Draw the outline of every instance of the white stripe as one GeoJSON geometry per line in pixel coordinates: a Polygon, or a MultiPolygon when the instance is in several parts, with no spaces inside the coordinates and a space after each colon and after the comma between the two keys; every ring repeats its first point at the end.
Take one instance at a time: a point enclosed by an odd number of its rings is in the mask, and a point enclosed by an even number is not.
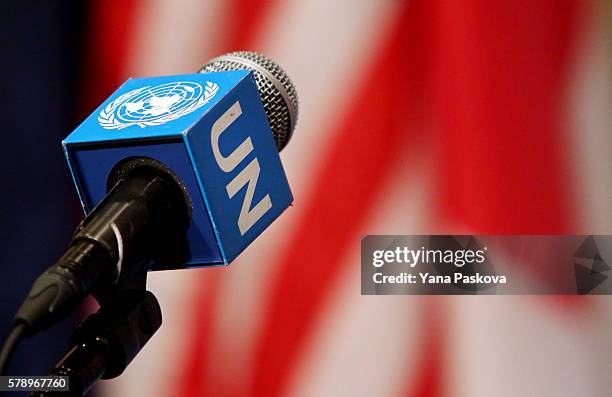
{"type": "Polygon", "coordinates": [[[308,195],[307,188],[314,182],[310,174],[320,168],[320,159],[325,157],[334,138],[331,134],[336,128],[358,93],[359,83],[366,78],[369,68],[386,41],[403,2],[392,0],[327,1],[321,0],[294,0],[289,2],[278,2],[283,6],[276,10],[262,35],[260,43],[263,51],[278,62],[287,72],[295,83],[300,100],[299,109],[300,114],[295,135],[282,154],[283,162],[298,202],[308,195]]]}
{"type": "Polygon", "coordinates": [[[410,172],[402,166],[403,161],[398,161],[396,172],[381,195],[381,200],[372,211],[374,215],[363,229],[354,236],[353,243],[345,261],[346,272],[341,278],[341,286],[321,313],[322,320],[315,326],[317,330],[306,344],[307,351],[292,379],[289,396],[391,396],[404,394],[416,380],[418,357],[421,353],[420,343],[423,329],[420,319],[427,314],[422,312],[424,297],[410,296],[360,296],[360,236],[367,234],[419,234],[426,223],[431,210],[428,206],[430,195],[428,169],[413,163],[410,172]]]}
{"type": "Polygon", "coordinates": [[[140,8],[137,13],[134,36],[131,41],[127,69],[129,76],[148,76],[196,73],[207,60],[213,57],[222,34],[221,14],[226,11],[224,3],[212,0],[155,0],[140,2],[140,8]]]}
{"type": "MultiPolygon", "coordinates": [[[[611,36],[604,31],[605,23],[604,19],[605,13],[601,12],[591,16],[588,23],[584,23],[585,28],[579,44],[574,74],[569,96],[570,101],[568,105],[569,121],[572,131],[572,146],[577,173],[576,178],[576,196],[579,201],[580,221],[579,227],[587,233],[596,234],[608,234],[612,232],[612,179],[610,175],[612,168],[612,89],[612,57],[609,50],[611,36]]],[[[594,9],[604,4],[594,3],[594,9]]]]}
{"type": "MultiPolygon", "coordinates": [[[[562,307],[551,307],[550,298],[507,296],[487,297],[485,296],[456,298],[451,301],[455,309],[450,334],[453,338],[448,342],[452,377],[448,380],[454,397],[478,397],[551,396],[564,397],[609,395],[609,380],[610,362],[608,353],[612,347],[609,336],[597,331],[596,320],[607,318],[607,330],[609,330],[609,315],[603,316],[602,310],[589,311],[579,307],[572,311],[562,307]]],[[[594,298],[584,304],[596,303],[594,298]]]]}

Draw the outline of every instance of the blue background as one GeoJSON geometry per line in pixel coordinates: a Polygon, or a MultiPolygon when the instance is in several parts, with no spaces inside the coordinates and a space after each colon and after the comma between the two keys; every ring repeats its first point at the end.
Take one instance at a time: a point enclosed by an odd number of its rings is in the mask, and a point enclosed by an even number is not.
{"type": "MultiPolygon", "coordinates": [[[[60,145],[61,139],[76,126],[78,99],[76,94],[83,47],[81,42],[86,4],[80,1],[41,1],[34,4],[23,1],[1,1],[0,6],[0,46],[2,53],[0,88],[0,116],[2,131],[0,166],[2,170],[2,193],[0,197],[0,263],[3,282],[0,291],[0,339],[5,339],[15,313],[37,276],[57,259],[65,248],[81,216],[76,196],[60,145]]],[[[9,374],[46,374],[50,368],[65,352],[76,318],[69,318],[50,330],[23,341],[19,346],[9,368],[9,374]]],[[[5,393],[12,397],[29,394],[25,393],[5,393]]]]}

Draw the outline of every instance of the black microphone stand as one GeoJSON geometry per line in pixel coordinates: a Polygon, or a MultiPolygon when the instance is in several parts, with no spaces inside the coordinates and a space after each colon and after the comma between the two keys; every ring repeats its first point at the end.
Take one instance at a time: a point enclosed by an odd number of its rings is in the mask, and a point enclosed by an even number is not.
{"type": "Polygon", "coordinates": [[[77,328],[71,338],[71,346],[67,353],[50,372],[51,376],[68,376],[69,392],[50,391],[46,392],[36,392],[30,395],[39,397],[48,396],[84,396],[99,379],[109,379],[119,376],[161,325],[162,319],[160,306],[154,295],[146,289],[146,266],[134,266],[139,270],[132,274],[123,274],[117,284],[111,287],[93,292],[100,305],[100,309],[86,318],[77,328]]]}

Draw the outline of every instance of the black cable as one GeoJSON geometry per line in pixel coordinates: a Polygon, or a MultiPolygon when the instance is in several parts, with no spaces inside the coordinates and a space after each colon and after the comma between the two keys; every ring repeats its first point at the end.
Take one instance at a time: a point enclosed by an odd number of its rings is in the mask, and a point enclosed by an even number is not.
{"type": "Polygon", "coordinates": [[[26,331],[26,326],[23,322],[19,322],[14,325],[5,342],[0,353],[0,375],[4,375],[14,351],[20,341],[24,335],[26,331]]]}

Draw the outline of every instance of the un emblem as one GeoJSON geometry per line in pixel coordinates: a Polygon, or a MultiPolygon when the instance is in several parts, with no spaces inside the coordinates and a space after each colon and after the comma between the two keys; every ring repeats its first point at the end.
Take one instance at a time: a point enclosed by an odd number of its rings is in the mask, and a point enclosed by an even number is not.
{"type": "Polygon", "coordinates": [[[130,91],[120,96],[106,106],[97,117],[101,126],[106,129],[122,129],[130,126],[137,125],[141,127],[160,125],[179,118],[194,111],[209,102],[215,95],[219,88],[217,84],[209,82],[203,87],[199,83],[193,82],[179,81],[153,86],[147,86],[130,91]]]}

